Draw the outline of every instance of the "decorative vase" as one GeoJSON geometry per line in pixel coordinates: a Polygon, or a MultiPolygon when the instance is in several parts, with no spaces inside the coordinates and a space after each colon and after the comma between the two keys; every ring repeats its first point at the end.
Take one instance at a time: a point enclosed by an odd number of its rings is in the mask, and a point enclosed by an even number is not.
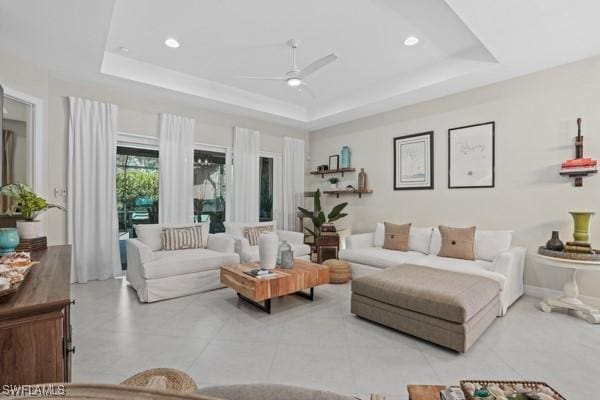
{"type": "Polygon", "coordinates": [[[340,168],[350,168],[351,160],[351,154],[350,150],[348,146],[343,146],[341,153],[341,157],[340,168]]]}
{"type": "Polygon", "coordinates": [[[0,255],[6,255],[11,253],[15,251],[20,242],[20,239],[16,228],[0,228],[0,255]]]}
{"type": "Polygon", "coordinates": [[[561,251],[564,249],[564,245],[562,241],[560,240],[558,231],[552,231],[552,235],[550,240],[548,240],[545,247],[549,250],[557,251],[561,251]]]}
{"type": "Polygon", "coordinates": [[[362,192],[367,190],[367,176],[365,172],[364,173],[364,168],[361,168],[361,170],[358,175],[358,191],[362,192]]]}
{"type": "Polygon", "coordinates": [[[285,241],[283,241],[279,249],[280,249],[281,261],[278,265],[279,265],[283,268],[293,268],[293,251],[291,246],[285,241]]]}
{"type": "Polygon", "coordinates": [[[575,241],[580,242],[584,242],[588,243],[590,238],[589,230],[591,217],[596,213],[592,212],[570,212],[573,218],[574,224],[574,231],[573,236],[575,241]]]}
{"type": "Polygon", "coordinates": [[[21,239],[32,239],[42,237],[44,236],[43,229],[43,224],[39,221],[29,221],[19,220],[16,224],[18,233],[21,239]]]}
{"type": "Polygon", "coordinates": [[[260,267],[266,269],[273,269],[276,267],[278,248],[278,237],[276,233],[263,233],[259,238],[258,243],[259,249],[260,267]]]}
{"type": "Polygon", "coordinates": [[[331,183],[330,186],[331,189],[336,189],[338,188],[338,184],[336,183],[331,183]]]}

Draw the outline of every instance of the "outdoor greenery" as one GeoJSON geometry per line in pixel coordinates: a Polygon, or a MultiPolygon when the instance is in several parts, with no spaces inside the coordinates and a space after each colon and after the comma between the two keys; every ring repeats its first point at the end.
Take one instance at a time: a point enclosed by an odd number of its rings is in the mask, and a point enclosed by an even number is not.
{"type": "Polygon", "coordinates": [[[65,210],[63,206],[47,203],[47,201],[33,192],[27,185],[16,183],[18,184],[10,184],[0,188],[0,194],[12,199],[13,201],[8,212],[11,215],[18,213],[27,221],[35,221],[39,215],[49,209],[54,208],[65,210]]]}
{"type": "Polygon", "coordinates": [[[320,195],[321,195],[320,190],[317,190],[314,195],[314,211],[310,211],[302,207],[298,207],[304,218],[309,218],[313,222],[314,231],[306,227],[304,228],[310,236],[313,236],[315,243],[320,231],[322,225],[326,223],[331,223],[341,219],[348,215],[347,213],[343,213],[342,210],[347,206],[348,202],[341,203],[333,207],[333,209],[326,216],[321,206],[320,195]]]}
{"type": "Polygon", "coordinates": [[[154,202],[158,201],[159,189],[159,174],[158,170],[123,168],[118,168],[116,176],[116,185],[118,204],[118,208],[122,209],[125,207],[129,208],[133,207],[136,199],[141,198],[152,200],[154,202]]]}

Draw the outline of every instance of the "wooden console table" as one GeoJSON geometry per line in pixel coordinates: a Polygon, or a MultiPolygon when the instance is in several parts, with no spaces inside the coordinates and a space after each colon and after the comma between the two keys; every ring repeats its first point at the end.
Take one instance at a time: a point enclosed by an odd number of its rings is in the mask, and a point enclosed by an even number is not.
{"type": "Polygon", "coordinates": [[[75,350],[72,346],[70,318],[70,303],[71,246],[52,246],[45,250],[32,253],[32,259],[41,263],[32,268],[29,274],[17,292],[0,304],[0,351],[2,362],[0,362],[0,387],[5,384],[20,385],[70,381],[70,367],[71,353],[75,350]]]}

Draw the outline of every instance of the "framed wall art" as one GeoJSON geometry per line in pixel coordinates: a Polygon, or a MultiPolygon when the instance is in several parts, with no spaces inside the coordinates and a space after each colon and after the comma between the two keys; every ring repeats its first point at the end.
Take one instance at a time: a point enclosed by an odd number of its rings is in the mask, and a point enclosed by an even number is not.
{"type": "Polygon", "coordinates": [[[339,155],[332,155],[330,156],[329,157],[329,166],[328,164],[329,170],[338,170],[339,168],[339,155]]]}
{"type": "Polygon", "coordinates": [[[495,186],[495,122],[487,122],[483,123],[450,129],[448,131],[448,188],[490,188],[495,186]]]}
{"type": "Polygon", "coordinates": [[[394,138],[394,190],[434,189],[434,162],[433,131],[428,132],[420,133],[404,136],[394,138]]]}

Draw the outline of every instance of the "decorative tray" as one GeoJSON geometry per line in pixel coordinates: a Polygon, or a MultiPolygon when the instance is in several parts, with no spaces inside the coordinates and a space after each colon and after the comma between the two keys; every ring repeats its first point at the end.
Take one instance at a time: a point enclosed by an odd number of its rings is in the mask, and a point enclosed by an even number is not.
{"type": "MultiPolygon", "coordinates": [[[[17,292],[20,287],[27,277],[33,266],[34,266],[40,263],[36,261],[31,261],[27,263],[22,263],[16,266],[8,266],[8,269],[18,271],[22,277],[19,277],[17,281],[11,283],[11,287],[4,289],[0,289],[0,302],[8,300],[11,295],[17,292]]],[[[4,276],[1,272],[0,276],[4,276]]]]}
{"type": "Polygon", "coordinates": [[[585,261],[596,261],[600,262],[600,250],[594,248],[594,254],[577,253],[573,253],[560,251],[548,250],[543,246],[538,247],[538,254],[546,256],[570,260],[585,261]]]}
{"type": "Polygon", "coordinates": [[[527,400],[531,399],[548,400],[567,400],[564,397],[546,383],[538,381],[512,381],[474,380],[463,380],[459,382],[467,400],[478,400],[482,399],[489,400],[493,400],[497,398],[505,398],[511,400],[527,400]],[[489,392],[487,397],[476,396],[475,389],[484,389],[489,392]]]}

